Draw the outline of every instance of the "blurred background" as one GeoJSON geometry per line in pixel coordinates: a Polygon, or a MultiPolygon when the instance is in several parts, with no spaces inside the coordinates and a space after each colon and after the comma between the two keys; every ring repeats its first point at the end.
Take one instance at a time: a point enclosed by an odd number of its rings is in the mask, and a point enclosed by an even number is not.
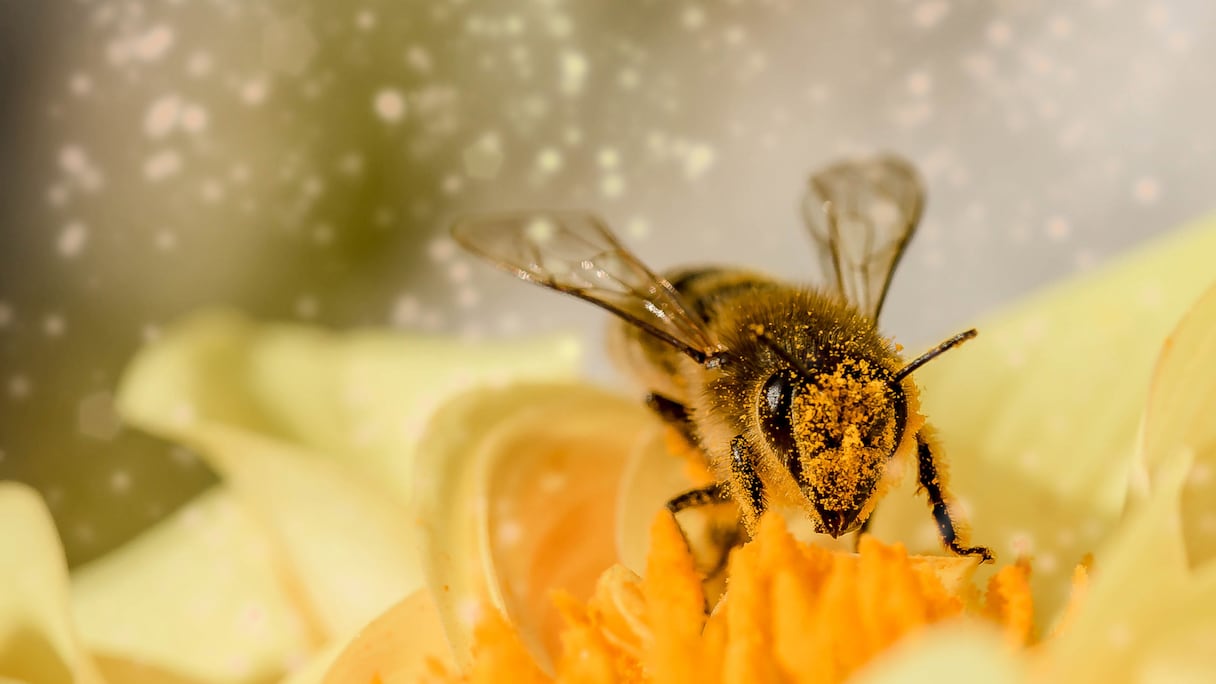
{"type": "MultiPolygon", "coordinates": [[[[1216,40],[1216,6],[1205,0],[1030,2],[799,2],[784,0],[434,2],[222,0],[0,0],[0,477],[38,486],[53,509],[73,565],[94,557],[160,518],[214,480],[192,454],[121,427],[112,409],[113,392],[127,360],[171,321],[200,306],[227,305],[267,319],[294,319],[340,329],[370,325],[494,338],[570,327],[597,341],[604,319],[590,307],[517,283],[461,255],[445,234],[459,211],[528,206],[593,208],[648,262],[658,268],[696,261],[731,261],[801,280],[818,277],[796,208],[808,171],[841,155],[891,149],[922,168],[930,193],[927,215],[887,299],[883,328],[911,347],[932,342],[1023,293],[1092,266],[1216,207],[1216,40]]],[[[598,350],[591,371],[610,378],[598,350]]]]}

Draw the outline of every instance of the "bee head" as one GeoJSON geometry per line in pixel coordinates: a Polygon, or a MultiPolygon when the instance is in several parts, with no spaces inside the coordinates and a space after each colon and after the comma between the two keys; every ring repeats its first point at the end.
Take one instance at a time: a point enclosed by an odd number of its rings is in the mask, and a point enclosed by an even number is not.
{"type": "Polygon", "coordinates": [[[760,413],[762,431],[769,444],[784,460],[784,465],[818,515],[819,530],[836,537],[856,529],[862,522],[901,436],[903,396],[897,382],[893,383],[887,371],[866,360],[844,359],[828,370],[806,374],[781,371],[770,376],[761,388],[760,413]]]}

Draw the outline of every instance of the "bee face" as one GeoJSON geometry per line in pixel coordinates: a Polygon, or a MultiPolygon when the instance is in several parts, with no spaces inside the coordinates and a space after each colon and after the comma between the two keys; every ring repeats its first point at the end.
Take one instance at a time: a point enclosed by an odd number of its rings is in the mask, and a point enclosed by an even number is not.
{"type": "Polygon", "coordinates": [[[837,536],[851,531],[860,525],[904,430],[904,397],[898,385],[892,382],[888,373],[875,364],[860,359],[846,359],[823,371],[811,370],[810,377],[781,370],[762,383],[758,402],[760,431],[769,448],[792,477],[803,497],[817,513],[819,531],[837,536]]]}

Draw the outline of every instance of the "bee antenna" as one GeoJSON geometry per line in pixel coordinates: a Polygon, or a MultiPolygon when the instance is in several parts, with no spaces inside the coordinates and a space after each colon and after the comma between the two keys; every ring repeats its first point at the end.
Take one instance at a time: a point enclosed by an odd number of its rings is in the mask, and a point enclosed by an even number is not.
{"type": "Polygon", "coordinates": [[[757,326],[753,326],[751,331],[757,340],[762,343],[770,349],[801,375],[809,381],[814,382],[815,378],[807,367],[774,341],[765,331],[762,327],[757,326]]]}
{"type": "Polygon", "coordinates": [[[952,337],[912,361],[895,373],[894,381],[897,383],[932,359],[974,337],[978,334],[976,329],[970,329],[952,337]]]}

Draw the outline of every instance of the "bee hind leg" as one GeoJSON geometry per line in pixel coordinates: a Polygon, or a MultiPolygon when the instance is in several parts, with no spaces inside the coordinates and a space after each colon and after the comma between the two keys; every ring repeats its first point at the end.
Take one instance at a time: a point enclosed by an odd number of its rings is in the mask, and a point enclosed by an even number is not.
{"type": "Polygon", "coordinates": [[[930,444],[923,434],[918,434],[918,482],[925,491],[932,507],[932,513],[938,527],[943,542],[950,551],[957,555],[980,555],[985,563],[993,560],[993,554],[989,548],[981,546],[964,546],[959,543],[955,522],[951,516],[936,462],[930,444]]]}

